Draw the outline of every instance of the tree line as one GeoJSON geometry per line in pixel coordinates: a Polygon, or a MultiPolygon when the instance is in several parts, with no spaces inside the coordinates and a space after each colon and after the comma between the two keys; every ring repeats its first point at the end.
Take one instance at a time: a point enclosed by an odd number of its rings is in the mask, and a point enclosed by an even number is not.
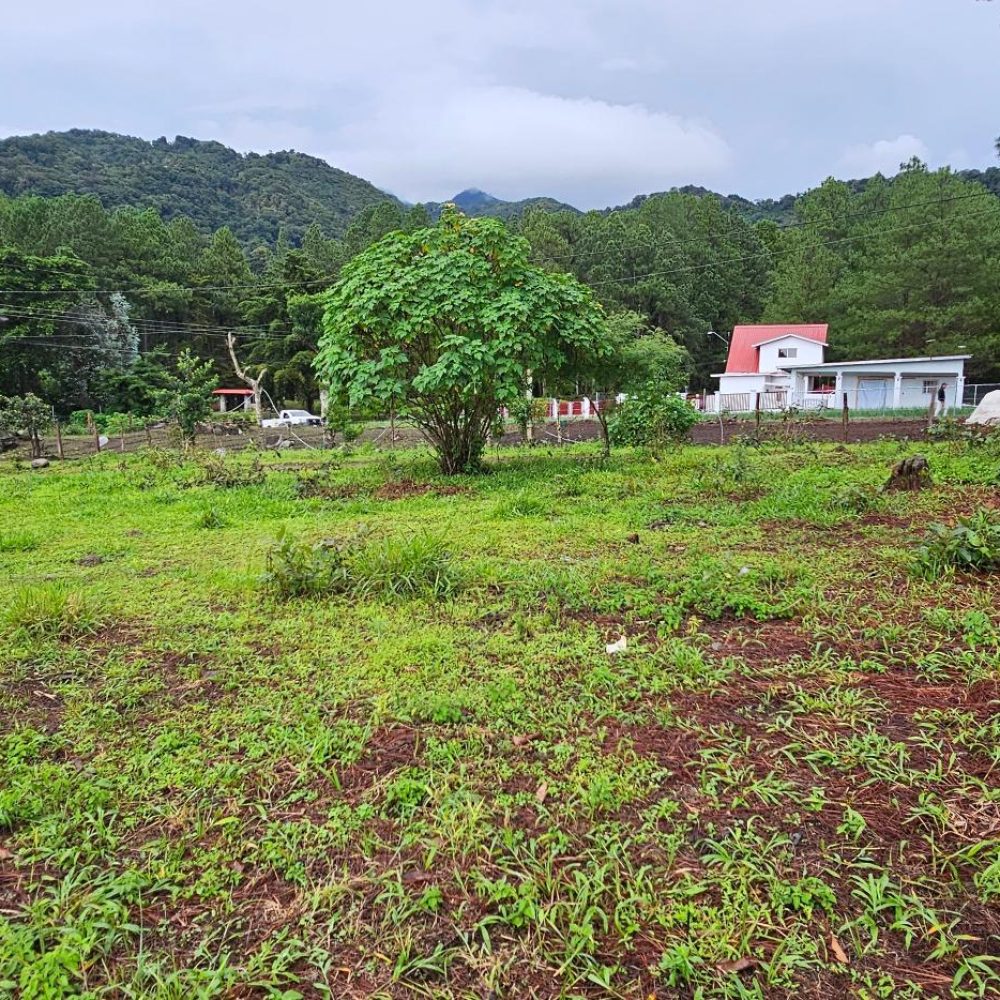
{"type": "MultiPolygon", "coordinates": [[[[724,365],[725,346],[707,330],[726,332],[739,322],[830,322],[830,359],[961,352],[973,355],[968,374],[975,381],[1000,381],[1000,198],[946,169],[931,171],[914,160],[893,179],[873,178],[862,186],[830,180],[797,199],[786,224],[753,220],[714,196],[678,191],[652,196],[614,212],[529,211],[502,224],[527,241],[530,263],[552,273],[566,272],[587,286],[615,328],[666,336],[685,349],[690,389],[712,389],[711,375],[724,365]]],[[[336,282],[347,262],[391,232],[415,233],[431,223],[426,208],[387,201],[364,207],[339,237],[312,223],[295,243],[282,234],[273,242],[241,242],[226,226],[206,236],[190,218],[137,208],[106,209],[92,196],[0,197],[0,396],[34,393],[63,413],[84,408],[151,413],[184,348],[212,364],[222,384],[236,384],[224,339],[229,329],[238,332],[241,359],[249,369],[267,367],[263,388],[276,401],[316,406],[319,392],[314,367],[322,327],[322,293],[336,282]]]]}

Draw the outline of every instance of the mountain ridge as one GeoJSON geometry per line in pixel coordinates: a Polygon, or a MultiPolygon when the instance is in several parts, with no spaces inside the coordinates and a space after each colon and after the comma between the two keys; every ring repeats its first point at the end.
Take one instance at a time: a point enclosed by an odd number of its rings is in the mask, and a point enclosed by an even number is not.
{"type": "MultiPolygon", "coordinates": [[[[342,237],[353,219],[365,208],[387,201],[401,206],[405,202],[369,182],[312,155],[290,150],[265,153],[240,153],[217,141],[180,136],[150,140],[96,129],[75,129],[0,138],[0,194],[53,197],[65,194],[94,195],[107,208],[130,206],[154,208],[166,219],[185,214],[204,232],[228,226],[244,244],[275,243],[282,234],[296,244],[310,225],[316,222],[327,235],[342,237]]],[[[467,214],[512,219],[530,210],[584,214],[580,209],[547,195],[507,201],[474,186],[458,192],[450,201],[467,214]]],[[[792,222],[797,194],[754,200],[735,194],[722,194],[695,184],[668,189],[701,197],[712,197],[751,221],[769,220],[781,225],[792,222]]],[[[1000,168],[990,167],[984,170],[960,170],[955,173],[1000,196],[1000,168]]],[[[597,210],[603,214],[635,208],[662,191],[636,195],[628,204],[597,210]]],[[[437,219],[445,202],[422,202],[432,220],[437,219]]],[[[870,177],[845,182],[855,190],[863,190],[870,177]]]]}

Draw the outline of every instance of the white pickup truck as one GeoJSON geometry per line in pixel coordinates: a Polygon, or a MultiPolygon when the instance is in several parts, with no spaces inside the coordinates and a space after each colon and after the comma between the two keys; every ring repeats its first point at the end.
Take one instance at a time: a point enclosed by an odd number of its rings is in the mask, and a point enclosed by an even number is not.
{"type": "Polygon", "coordinates": [[[265,419],[261,421],[263,428],[276,428],[298,426],[322,426],[323,422],[321,418],[301,409],[291,409],[287,410],[281,410],[276,418],[265,419]]]}

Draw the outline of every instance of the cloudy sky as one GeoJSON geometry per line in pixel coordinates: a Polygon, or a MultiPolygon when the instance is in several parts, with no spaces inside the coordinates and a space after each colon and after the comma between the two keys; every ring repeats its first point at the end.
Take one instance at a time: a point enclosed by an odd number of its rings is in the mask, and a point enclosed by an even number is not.
{"type": "Polygon", "coordinates": [[[468,186],[508,198],[547,194],[586,208],[622,203],[636,194],[691,183],[757,198],[797,192],[832,175],[846,177],[892,171],[914,154],[936,165],[985,167],[997,163],[992,144],[1000,129],[1000,4],[981,0],[405,0],[92,0],[10,4],[4,15],[0,86],[0,136],[74,127],[106,129],[151,138],[181,134],[217,140],[244,151],[292,148],[323,157],[409,200],[441,200],[468,186]]]}

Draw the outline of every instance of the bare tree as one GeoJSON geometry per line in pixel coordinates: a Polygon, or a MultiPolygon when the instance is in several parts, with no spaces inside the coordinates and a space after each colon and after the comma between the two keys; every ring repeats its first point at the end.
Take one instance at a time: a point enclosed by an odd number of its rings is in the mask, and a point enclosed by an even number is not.
{"type": "Polygon", "coordinates": [[[236,375],[241,380],[251,389],[253,396],[254,409],[258,425],[262,423],[263,415],[261,383],[266,372],[266,367],[261,369],[255,378],[246,373],[239,362],[235,351],[236,339],[233,333],[229,332],[227,342],[230,355],[236,375]]]}

